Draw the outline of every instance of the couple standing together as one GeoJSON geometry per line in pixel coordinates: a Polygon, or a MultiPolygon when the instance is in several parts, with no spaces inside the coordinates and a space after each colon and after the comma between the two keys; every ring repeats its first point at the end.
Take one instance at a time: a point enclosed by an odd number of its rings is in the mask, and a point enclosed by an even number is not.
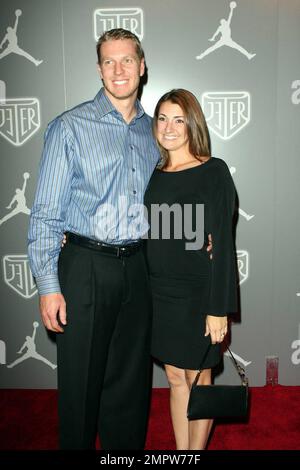
{"type": "Polygon", "coordinates": [[[184,450],[205,448],[213,420],[187,420],[186,413],[190,386],[207,349],[211,345],[198,383],[211,383],[211,368],[220,361],[220,344],[227,332],[227,313],[236,311],[236,287],[232,224],[235,201],[235,190],[228,168],[222,160],[211,157],[209,135],[202,109],[193,94],[183,89],[172,90],[164,95],[157,104],[153,120],[145,113],[137,97],[140,80],[145,70],[144,54],[138,38],[130,32],[122,29],[114,29],[103,34],[97,43],[98,69],[103,85],[94,100],[80,105],[54,119],[47,128],[35,199],[31,214],[29,233],[29,257],[40,295],[40,312],[46,328],[57,333],[60,449],[93,449],[98,431],[102,449],[143,449],[145,440],[151,385],[151,354],[164,364],[170,387],[170,407],[177,449],[184,450]],[[141,240],[148,228],[139,220],[135,208],[144,203],[150,213],[153,204],[184,207],[191,206],[190,221],[195,226],[197,204],[204,204],[204,243],[201,249],[187,251],[185,234],[178,238],[171,223],[169,238],[165,240],[159,228],[159,237],[146,240],[146,254],[141,240]],[[125,198],[129,209],[110,214],[108,207],[117,207],[120,198],[125,198]],[[67,231],[67,243],[61,251],[61,240],[67,231]]]}

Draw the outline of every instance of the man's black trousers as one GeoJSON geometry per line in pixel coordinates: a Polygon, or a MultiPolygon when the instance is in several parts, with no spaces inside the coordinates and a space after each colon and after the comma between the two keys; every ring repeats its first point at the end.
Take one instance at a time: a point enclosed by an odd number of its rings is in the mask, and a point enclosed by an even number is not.
{"type": "Polygon", "coordinates": [[[98,430],[102,449],[143,449],[147,423],[150,388],[150,345],[151,323],[151,298],[145,261],[143,251],[140,250],[128,257],[119,257],[69,243],[62,250],[59,261],[59,278],[67,309],[67,325],[63,334],[57,334],[58,366],[59,421],[60,449],[95,449],[95,440],[98,430]]]}

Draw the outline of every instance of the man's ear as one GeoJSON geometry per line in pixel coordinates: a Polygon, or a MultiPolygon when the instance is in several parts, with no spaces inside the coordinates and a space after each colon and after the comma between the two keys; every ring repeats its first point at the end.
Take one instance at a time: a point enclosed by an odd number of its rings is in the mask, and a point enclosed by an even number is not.
{"type": "Polygon", "coordinates": [[[142,77],[144,75],[145,71],[145,62],[144,58],[141,59],[140,68],[140,77],[142,77]]]}
{"type": "Polygon", "coordinates": [[[100,78],[103,79],[103,76],[101,71],[101,67],[98,62],[97,67],[97,68],[100,78]]]}

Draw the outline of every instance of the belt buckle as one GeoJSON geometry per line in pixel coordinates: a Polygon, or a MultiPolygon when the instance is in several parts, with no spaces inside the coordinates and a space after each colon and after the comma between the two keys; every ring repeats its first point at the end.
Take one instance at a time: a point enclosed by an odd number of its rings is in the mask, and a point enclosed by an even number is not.
{"type": "Polygon", "coordinates": [[[132,247],[120,246],[122,247],[117,247],[117,257],[125,256],[130,256],[130,254],[135,253],[137,251],[137,247],[132,247]]]}
{"type": "Polygon", "coordinates": [[[117,247],[117,256],[119,259],[122,255],[125,256],[126,256],[126,248],[124,247],[117,247]]]}
{"type": "Polygon", "coordinates": [[[124,257],[129,256],[130,251],[127,247],[123,246],[124,247],[118,247],[118,257],[124,256],[126,256],[124,257]]]}

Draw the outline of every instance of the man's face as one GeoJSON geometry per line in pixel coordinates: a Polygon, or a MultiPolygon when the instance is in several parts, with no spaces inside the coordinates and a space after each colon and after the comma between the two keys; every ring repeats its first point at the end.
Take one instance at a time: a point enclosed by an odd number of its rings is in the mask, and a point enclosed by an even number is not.
{"type": "Polygon", "coordinates": [[[130,39],[125,39],[121,40],[111,40],[104,42],[101,46],[101,63],[99,66],[99,71],[106,93],[110,99],[124,100],[132,97],[136,98],[140,78],[144,73],[145,68],[144,59],[140,60],[137,55],[134,42],[130,39]]]}

